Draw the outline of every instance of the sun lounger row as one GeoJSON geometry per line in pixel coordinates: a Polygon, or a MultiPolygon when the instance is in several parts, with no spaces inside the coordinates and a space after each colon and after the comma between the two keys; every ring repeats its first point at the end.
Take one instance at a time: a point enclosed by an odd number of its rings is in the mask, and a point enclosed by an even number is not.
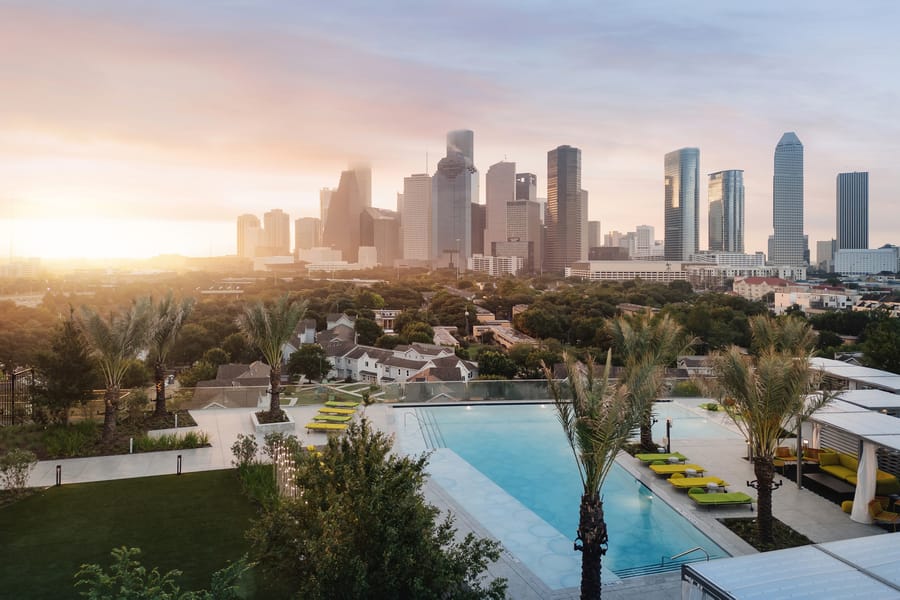
{"type": "Polygon", "coordinates": [[[701,506],[716,506],[749,505],[752,512],[752,497],[742,492],[725,492],[709,491],[705,489],[697,487],[693,487],[688,490],[689,497],[696,503],[701,506]]]}
{"type": "Polygon", "coordinates": [[[307,423],[306,427],[307,431],[334,432],[346,430],[349,421],[352,419],[356,412],[355,408],[360,403],[349,401],[327,401],[324,408],[319,409],[318,413],[313,418],[313,422],[307,423]]]}
{"type": "Polygon", "coordinates": [[[688,458],[682,454],[677,453],[661,453],[635,454],[636,458],[649,466],[651,470],[658,475],[669,476],[668,482],[676,489],[688,489],[688,495],[698,506],[727,506],[749,504],[752,511],[752,497],[742,492],[727,492],[728,483],[720,478],[712,476],[704,476],[705,468],[699,465],[687,462],[688,458]]]}

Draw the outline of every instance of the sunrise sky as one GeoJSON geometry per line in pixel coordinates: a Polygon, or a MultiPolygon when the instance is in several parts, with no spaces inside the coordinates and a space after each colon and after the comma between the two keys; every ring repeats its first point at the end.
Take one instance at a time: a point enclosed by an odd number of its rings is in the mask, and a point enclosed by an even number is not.
{"type": "MultiPolygon", "coordinates": [[[[900,5],[895,2],[694,2],[673,0],[630,2],[505,1],[405,2],[145,1],[0,1],[0,251],[5,255],[57,257],[138,257],[166,253],[200,256],[235,253],[235,217],[281,207],[293,217],[318,215],[318,189],[335,186],[347,163],[369,160],[373,168],[373,204],[393,209],[404,176],[433,169],[444,152],[445,131],[463,128],[475,130],[475,162],[483,176],[490,165],[505,158],[538,175],[539,196],[546,196],[546,151],[565,143],[583,149],[583,187],[590,192],[590,218],[601,220],[603,233],[649,223],[662,238],[663,154],[684,146],[700,147],[702,172],[745,169],[747,251],[764,250],[772,227],[772,155],[783,131],[795,131],[806,147],[806,229],[815,258],[815,241],[834,237],[836,173],[857,170],[870,171],[870,246],[900,242],[900,35],[900,5]]],[[[706,248],[706,186],[701,187],[701,247],[706,248]]]]}

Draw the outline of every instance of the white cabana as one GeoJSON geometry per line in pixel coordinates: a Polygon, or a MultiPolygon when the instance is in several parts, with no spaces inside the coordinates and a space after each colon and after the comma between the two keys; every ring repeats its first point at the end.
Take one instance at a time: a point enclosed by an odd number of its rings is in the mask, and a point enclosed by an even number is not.
{"type": "Polygon", "coordinates": [[[834,378],[846,381],[850,390],[874,388],[900,395],[900,375],[885,371],[851,364],[836,360],[817,357],[812,357],[810,361],[811,366],[834,378]]]}
{"type": "Polygon", "coordinates": [[[869,410],[883,412],[896,415],[900,412],[900,395],[877,389],[858,389],[856,390],[847,390],[840,392],[838,398],[843,401],[869,410]]]}

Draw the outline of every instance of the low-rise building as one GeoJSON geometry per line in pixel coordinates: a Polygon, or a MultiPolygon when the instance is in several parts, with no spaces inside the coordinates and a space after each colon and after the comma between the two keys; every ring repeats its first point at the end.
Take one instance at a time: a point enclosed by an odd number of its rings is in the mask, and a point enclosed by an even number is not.
{"type": "Polygon", "coordinates": [[[749,300],[754,301],[762,300],[766,295],[790,286],[791,282],[784,279],[773,277],[739,277],[734,279],[733,284],[733,291],[737,294],[749,300]]]}

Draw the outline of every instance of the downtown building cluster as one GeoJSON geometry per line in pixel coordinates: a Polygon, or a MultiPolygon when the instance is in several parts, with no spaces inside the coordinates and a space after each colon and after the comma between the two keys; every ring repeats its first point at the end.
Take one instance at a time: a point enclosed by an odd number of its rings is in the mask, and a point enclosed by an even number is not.
{"type": "MultiPolygon", "coordinates": [[[[537,174],[517,172],[516,163],[505,160],[489,166],[484,177],[484,204],[480,203],[480,172],[475,163],[475,142],[472,130],[455,130],[446,135],[446,155],[440,159],[433,173],[418,173],[405,177],[393,211],[372,206],[371,168],[358,164],[342,172],[337,187],[320,190],[320,216],[296,219],[294,246],[290,249],[290,218],[279,209],[265,213],[262,226],[253,214],[238,217],[238,255],[254,260],[257,269],[302,260],[310,271],[410,266],[482,271],[493,275],[548,272],[597,279],[625,279],[637,277],[659,281],[686,280],[701,284],[742,276],[805,278],[810,259],[808,239],[804,231],[804,148],[794,131],[785,133],[775,147],[772,186],[773,232],[768,241],[768,261],[762,252],[745,254],[744,170],[736,169],[718,171],[701,178],[700,149],[687,147],[666,154],[663,163],[663,240],[655,240],[654,227],[639,224],[633,232],[610,231],[601,239],[600,222],[588,219],[588,192],[582,188],[582,150],[564,144],[547,152],[546,195],[539,198],[537,174]],[[701,187],[706,183],[708,236],[706,249],[700,249],[701,187]]],[[[819,267],[834,271],[897,270],[895,249],[868,250],[868,173],[840,173],[837,178],[837,239],[817,244],[819,267]]]]}

